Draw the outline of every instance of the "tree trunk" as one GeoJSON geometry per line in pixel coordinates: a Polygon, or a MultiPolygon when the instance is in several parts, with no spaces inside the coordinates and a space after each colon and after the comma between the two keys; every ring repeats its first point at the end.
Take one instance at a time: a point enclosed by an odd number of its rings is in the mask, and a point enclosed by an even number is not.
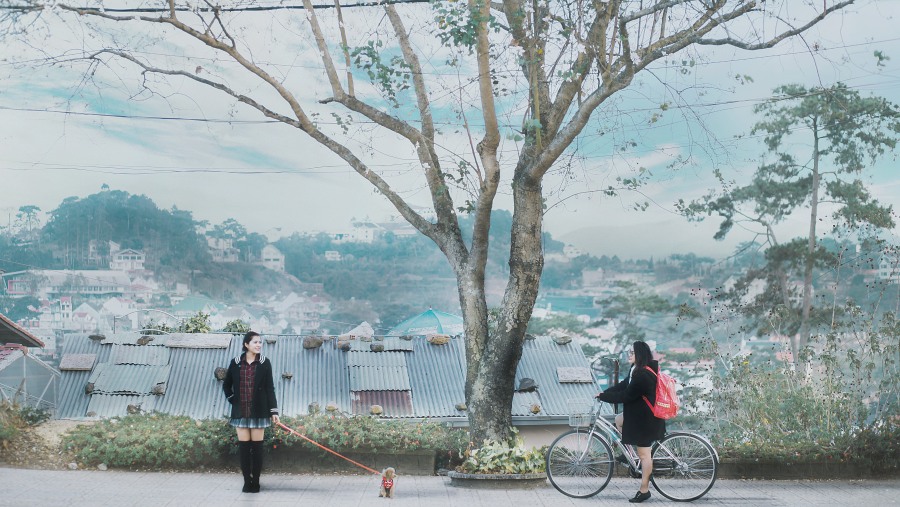
{"type": "MultiPolygon", "coordinates": [[[[510,273],[502,304],[497,328],[484,341],[484,348],[477,365],[470,362],[468,372],[471,388],[466,392],[472,441],[478,446],[484,439],[507,440],[512,425],[511,416],[515,376],[522,351],[525,334],[538,292],[543,265],[542,239],[542,225],[543,203],[540,183],[521,170],[514,181],[513,188],[515,207],[513,215],[510,256],[509,261],[510,273]]],[[[472,347],[477,341],[467,343],[467,349],[472,347]]],[[[475,353],[467,353],[467,357],[473,357],[475,353]]]]}
{"type": "Polygon", "coordinates": [[[794,361],[799,363],[800,357],[807,345],[811,334],[810,323],[813,272],[815,263],[816,235],[818,196],[821,177],[819,170],[819,141],[817,127],[814,119],[813,126],[814,145],[813,150],[813,175],[810,202],[810,217],[808,237],[807,254],[805,262],[801,319],[801,323],[795,351],[794,361]]]}

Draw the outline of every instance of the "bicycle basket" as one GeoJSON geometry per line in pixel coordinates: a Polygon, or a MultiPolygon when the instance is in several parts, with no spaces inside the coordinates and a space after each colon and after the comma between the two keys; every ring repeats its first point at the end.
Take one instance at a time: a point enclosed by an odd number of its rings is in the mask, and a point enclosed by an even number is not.
{"type": "Polygon", "coordinates": [[[577,428],[590,426],[594,422],[593,404],[584,400],[568,400],[567,403],[569,415],[569,426],[577,428]]]}

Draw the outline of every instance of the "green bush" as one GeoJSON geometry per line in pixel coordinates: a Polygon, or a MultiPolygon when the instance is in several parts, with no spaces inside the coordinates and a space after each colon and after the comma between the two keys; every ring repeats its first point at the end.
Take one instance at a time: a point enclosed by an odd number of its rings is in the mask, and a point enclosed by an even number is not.
{"type": "Polygon", "coordinates": [[[15,407],[8,403],[0,403],[0,443],[14,439],[18,436],[21,429],[25,424],[21,418],[19,410],[15,407]]]}
{"type": "MultiPolygon", "coordinates": [[[[283,423],[311,439],[338,452],[353,450],[363,450],[375,452],[442,451],[461,450],[465,448],[468,437],[465,431],[451,428],[442,424],[430,422],[412,423],[395,420],[386,420],[368,416],[348,417],[342,415],[319,414],[295,418],[282,418],[283,423]]],[[[273,431],[270,428],[267,432],[267,440],[272,446],[295,447],[315,449],[315,447],[299,437],[281,430],[273,431]]]]}
{"type": "Polygon", "coordinates": [[[11,440],[19,436],[22,430],[30,426],[35,426],[49,419],[49,414],[46,410],[28,406],[23,407],[3,401],[0,405],[0,442],[11,440]]]}
{"type": "Polygon", "coordinates": [[[81,425],[69,432],[64,439],[64,448],[73,453],[78,461],[93,465],[104,463],[111,467],[132,468],[167,468],[186,469],[221,461],[230,447],[236,445],[235,431],[223,420],[212,420],[198,421],[185,417],[157,414],[129,416],[104,420],[94,425],[81,425]]]}
{"type": "Polygon", "coordinates": [[[27,406],[21,408],[19,412],[23,422],[30,426],[36,426],[50,419],[50,413],[45,409],[27,406]]]}
{"type": "MultiPolygon", "coordinates": [[[[113,467],[128,468],[165,468],[188,469],[200,466],[221,464],[228,454],[237,453],[237,440],[234,430],[225,419],[198,421],[185,417],[156,414],[148,414],[103,420],[94,425],[80,425],[64,436],[64,448],[75,455],[78,461],[91,465],[103,463],[113,467]]],[[[413,424],[401,421],[381,420],[371,417],[348,417],[331,414],[282,419],[285,425],[338,452],[356,450],[400,453],[410,451],[422,451],[437,452],[463,449],[467,440],[466,432],[435,423],[423,423],[413,424]]],[[[265,448],[319,450],[315,446],[278,428],[269,427],[266,431],[265,448]]]]}

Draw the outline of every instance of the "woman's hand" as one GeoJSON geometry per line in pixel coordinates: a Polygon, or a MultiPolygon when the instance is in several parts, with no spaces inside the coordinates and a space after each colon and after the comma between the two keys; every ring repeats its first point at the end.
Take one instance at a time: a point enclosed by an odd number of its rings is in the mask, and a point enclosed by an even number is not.
{"type": "Polygon", "coordinates": [[[272,420],[273,424],[278,425],[280,420],[278,415],[277,414],[273,414],[272,416],[272,420]]]}

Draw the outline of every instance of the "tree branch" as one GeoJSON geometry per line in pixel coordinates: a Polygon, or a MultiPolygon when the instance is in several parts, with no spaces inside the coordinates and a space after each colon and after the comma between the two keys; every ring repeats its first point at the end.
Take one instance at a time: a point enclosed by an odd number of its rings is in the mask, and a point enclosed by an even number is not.
{"type": "Polygon", "coordinates": [[[699,39],[695,42],[700,45],[730,45],[741,49],[750,50],[757,50],[770,48],[776,45],[784,39],[797,35],[807,30],[821,21],[829,14],[855,3],[855,0],[847,0],[834,4],[832,7],[824,9],[821,14],[817,16],[801,27],[786,31],[767,41],[756,44],[751,44],[728,37],[721,39],[699,39]]]}

